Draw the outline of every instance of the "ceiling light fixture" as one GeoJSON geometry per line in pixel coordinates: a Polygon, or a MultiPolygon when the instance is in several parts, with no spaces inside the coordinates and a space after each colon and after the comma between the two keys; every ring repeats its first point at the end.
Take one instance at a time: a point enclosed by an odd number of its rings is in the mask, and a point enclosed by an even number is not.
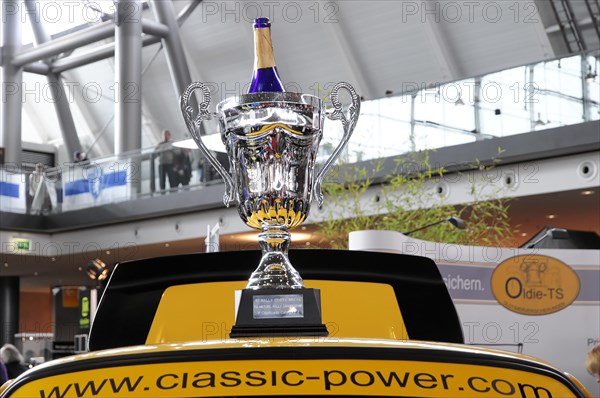
{"type": "Polygon", "coordinates": [[[94,259],[87,264],[86,269],[87,274],[90,279],[100,281],[104,280],[108,277],[109,273],[109,269],[103,261],[99,259],[94,259]]]}
{"type": "Polygon", "coordinates": [[[592,83],[596,81],[596,79],[597,75],[595,71],[593,73],[591,65],[588,65],[588,72],[585,77],[585,81],[588,83],[592,83]]]}
{"type": "Polygon", "coordinates": [[[556,217],[556,215],[552,214],[546,215],[546,218],[549,219],[555,219],[556,217]]]}
{"type": "Polygon", "coordinates": [[[595,193],[594,191],[590,190],[585,190],[581,192],[581,195],[587,196],[592,195],[595,193]]]}

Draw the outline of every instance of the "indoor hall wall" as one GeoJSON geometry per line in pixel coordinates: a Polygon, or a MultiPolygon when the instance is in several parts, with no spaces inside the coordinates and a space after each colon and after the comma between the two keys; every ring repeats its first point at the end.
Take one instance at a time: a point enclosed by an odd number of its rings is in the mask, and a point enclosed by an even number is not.
{"type": "Polygon", "coordinates": [[[19,333],[52,333],[54,329],[52,323],[52,293],[49,287],[47,291],[43,290],[20,291],[20,298],[19,323],[19,333]]]}

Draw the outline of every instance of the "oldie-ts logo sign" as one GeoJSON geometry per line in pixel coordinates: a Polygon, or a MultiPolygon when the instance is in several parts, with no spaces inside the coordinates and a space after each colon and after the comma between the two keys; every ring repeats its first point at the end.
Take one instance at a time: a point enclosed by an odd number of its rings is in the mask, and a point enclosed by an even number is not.
{"type": "Polygon", "coordinates": [[[557,259],[541,255],[527,255],[509,258],[497,266],[492,276],[491,281],[492,290],[497,301],[506,308],[517,313],[528,315],[543,315],[559,311],[568,306],[575,300],[579,293],[580,285],[579,278],[573,269],[557,259]]]}

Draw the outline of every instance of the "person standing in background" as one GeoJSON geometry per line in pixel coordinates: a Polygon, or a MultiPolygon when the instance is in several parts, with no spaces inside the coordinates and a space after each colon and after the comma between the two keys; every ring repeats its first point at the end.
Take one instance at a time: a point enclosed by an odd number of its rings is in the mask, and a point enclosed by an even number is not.
{"type": "Polygon", "coordinates": [[[154,152],[156,153],[159,159],[159,182],[160,190],[164,191],[166,187],[166,180],[168,177],[169,183],[169,188],[173,188],[177,186],[176,181],[176,177],[174,167],[174,162],[175,158],[174,149],[172,145],[171,133],[166,128],[163,132],[163,140],[156,147],[154,152]]]}
{"type": "Polygon", "coordinates": [[[5,344],[0,350],[0,359],[6,367],[8,379],[14,379],[27,370],[24,358],[18,349],[14,345],[10,344],[5,344]]]}
{"type": "Polygon", "coordinates": [[[174,169],[176,174],[176,183],[178,187],[180,184],[185,187],[189,185],[191,178],[192,172],[192,168],[191,149],[184,148],[179,150],[175,155],[174,169]]]}
{"type": "Polygon", "coordinates": [[[208,166],[207,165],[203,155],[201,155],[197,163],[198,173],[198,181],[202,183],[206,182],[206,174],[207,176],[206,170],[208,166]]]}
{"type": "Polygon", "coordinates": [[[0,360],[0,386],[9,380],[7,371],[6,367],[3,362],[3,361],[0,360]]]}
{"type": "Polygon", "coordinates": [[[74,163],[78,163],[89,162],[89,160],[86,153],[85,152],[77,151],[74,153],[74,157],[73,161],[74,163]]]}
{"type": "Polygon", "coordinates": [[[586,369],[589,373],[591,375],[595,377],[598,383],[600,383],[600,345],[596,345],[588,354],[585,365],[586,365],[586,369]]]}

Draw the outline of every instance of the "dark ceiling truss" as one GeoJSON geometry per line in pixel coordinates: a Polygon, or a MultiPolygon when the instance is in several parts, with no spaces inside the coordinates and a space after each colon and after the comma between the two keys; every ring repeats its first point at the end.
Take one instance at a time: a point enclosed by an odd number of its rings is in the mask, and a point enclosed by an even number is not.
{"type": "Polygon", "coordinates": [[[600,0],[584,0],[588,11],[592,19],[592,23],[594,27],[597,36],[600,42],[600,0]]]}
{"type": "Polygon", "coordinates": [[[583,33],[585,25],[588,25],[588,19],[592,26],[599,41],[600,41],[600,0],[578,0],[585,5],[585,11],[580,8],[578,13],[574,6],[573,0],[548,0],[561,33],[563,39],[569,53],[573,54],[587,51],[590,47],[589,36],[583,33]],[[581,13],[586,13],[585,18],[581,13]]]}

